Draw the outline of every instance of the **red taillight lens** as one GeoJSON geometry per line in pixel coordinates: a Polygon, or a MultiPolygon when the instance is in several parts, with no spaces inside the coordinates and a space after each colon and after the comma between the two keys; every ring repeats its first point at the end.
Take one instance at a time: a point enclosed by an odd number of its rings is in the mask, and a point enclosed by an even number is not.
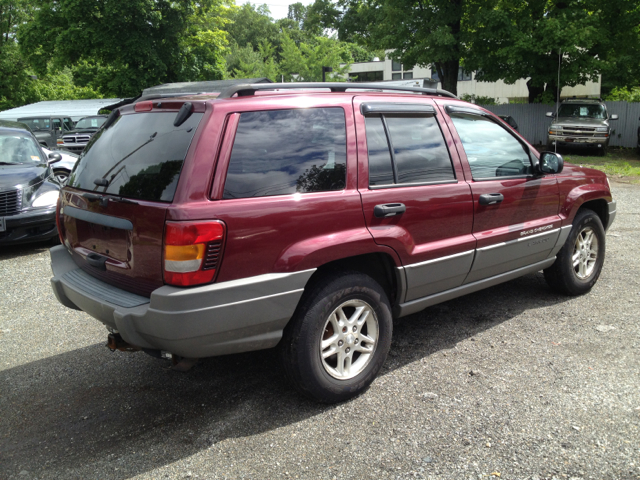
{"type": "Polygon", "coordinates": [[[135,112],[151,111],[153,107],[152,101],[144,101],[142,102],[136,103],[134,108],[135,112]]]}
{"type": "Polygon", "coordinates": [[[59,236],[60,241],[63,245],[64,243],[63,228],[63,222],[61,216],[61,196],[60,196],[57,201],[56,208],[56,224],[59,236]]]}
{"type": "Polygon", "coordinates": [[[215,221],[208,222],[166,222],[164,253],[164,277],[165,283],[178,286],[191,286],[212,282],[215,276],[219,262],[219,256],[225,231],[224,223],[215,221]]]}

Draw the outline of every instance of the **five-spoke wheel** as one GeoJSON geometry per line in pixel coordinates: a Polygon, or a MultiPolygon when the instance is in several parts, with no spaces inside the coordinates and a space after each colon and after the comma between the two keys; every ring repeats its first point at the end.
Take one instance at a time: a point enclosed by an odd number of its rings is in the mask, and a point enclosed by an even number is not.
{"type": "Polygon", "coordinates": [[[600,274],[604,260],[605,252],[605,233],[600,219],[596,213],[591,210],[584,208],[579,210],[574,219],[572,228],[568,238],[564,245],[558,253],[555,263],[550,267],[544,270],[544,275],[548,284],[557,291],[570,295],[578,295],[588,292],[596,282],[600,274]]]}
{"type": "Polygon", "coordinates": [[[390,346],[392,330],[392,320],[389,302],[383,288],[369,276],[358,272],[342,272],[319,276],[303,297],[296,313],[287,326],[280,346],[284,367],[288,377],[300,391],[316,400],[329,403],[346,400],[364,391],[374,379],[384,363],[390,346]]]}

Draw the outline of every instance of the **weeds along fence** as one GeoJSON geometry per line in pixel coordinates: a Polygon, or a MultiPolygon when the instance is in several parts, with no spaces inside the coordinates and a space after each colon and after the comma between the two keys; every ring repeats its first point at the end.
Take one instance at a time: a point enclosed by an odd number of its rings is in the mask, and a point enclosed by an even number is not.
{"type": "MultiPolygon", "coordinates": [[[[555,111],[555,105],[539,104],[506,104],[502,105],[488,105],[482,107],[498,115],[509,115],[513,117],[518,125],[520,133],[532,144],[546,144],[548,127],[551,123],[552,119],[545,116],[546,112],[555,111]]],[[[605,104],[610,115],[617,114],[619,119],[611,122],[612,133],[609,145],[630,148],[636,147],[638,142],[637,132],[640,125],[640,103],[634,103],[618,101],[613,102],[607,101],[605,104]]]]}

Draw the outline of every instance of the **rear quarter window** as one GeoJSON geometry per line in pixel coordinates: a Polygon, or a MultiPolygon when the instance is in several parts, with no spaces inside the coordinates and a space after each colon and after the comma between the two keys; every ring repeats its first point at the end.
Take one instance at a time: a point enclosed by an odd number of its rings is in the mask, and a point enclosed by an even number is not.
{"type": "Polygon", "coordinates": [[[110,127],[99,131],[88,144],[70,176],[68,184],[76,188],[144,200],[169,202],[173,200],[183,162],[190,144],[203,114],[194,112],[179,128],[172,125],[178,112],[150,112],[121,115],[110,127]],[[107,179],[109,184],[106,188],[95,184],[95,179],[107,179]]]}
{"type": "Polygon", "coordinates": [[[340,108],[312,108],[251,112],[241,113],[228,168],[223,197],[227,199],[257,197],[309,192],[344,190],[346,182],[346,128],[344,111],[340,108]]]}

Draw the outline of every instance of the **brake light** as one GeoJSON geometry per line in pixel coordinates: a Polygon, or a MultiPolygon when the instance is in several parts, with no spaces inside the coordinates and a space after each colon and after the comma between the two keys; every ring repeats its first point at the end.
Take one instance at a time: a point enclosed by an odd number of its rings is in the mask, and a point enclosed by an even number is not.
{"type": "Polygon", "coordinates": [[[135,112],[150,111],[152,110],[153,106],[152,101],[145,101],[137,103],[136,103],[134,108],[135,112]]]}
{"type": "Polygon", "coordinates": [[[164,281],[168,284],[178,286],[191,286],[213,282],[218,268],[220,254],[225,231],[225,227],[223,223],[216,221],[206,222],[167,222],[165,230],[164,253],[164,281]]]}
{"type": "Polygon", "coordinates": [[[63,230],[62,228],[63,224],[61,216],[61,196],[60,196],[57,201],[56,206],[56,215],[55,215],[57,230],[58,230],[59,238],[61,243],[64,244],[63,230]]]}

